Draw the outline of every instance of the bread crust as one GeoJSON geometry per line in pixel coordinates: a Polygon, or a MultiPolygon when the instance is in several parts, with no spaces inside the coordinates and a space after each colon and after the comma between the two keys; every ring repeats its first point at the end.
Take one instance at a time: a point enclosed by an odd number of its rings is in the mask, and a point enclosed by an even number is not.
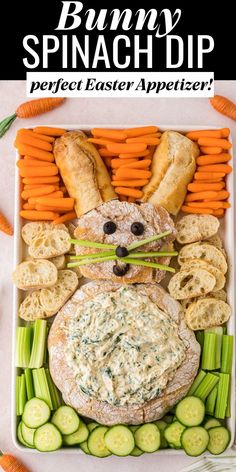
{"type": "Polygon", "coordinates": [[[199,154],[199,149],[197,145],[181,134],[174,131],[167,131],[162,134],[161,141],[153,156],[151,169],[152,175],[148,184],[143,189],[143,194],[142,201],[151,203],[154,205],[161,205],[171,214],[176,215],[179,211],[184,201],[187,190],[187,184],[191,181],[196,168],[196,158],[199,154]]]}
{"type": "Polygon", "coordinates": [[[54,152],[55,160],[68,192],[70,196],[75,199],[75,211],[78,217],[107,201],[117,197],[113,188],[110,182],[110,178],[107,170],[98,152],[93,144],[87,141],[87,136],[80,131],[72,131],[66,133],[55,141],[54,148],[54,152]]]}
{"type": "Polygon", "coordinates": [[[74,408],[81,414],[97,421],[101,424],[111,425],[119,423],[130,424],[138,424],[153,421],[160,418],[180,399],[186,394],[198,370],[200,354],[200,347],[195,338],[194,334],[186,326],[181,309],[181,305],[168,295],[162,287],[158,285],[143,284],[131,287],[136,290],[146,295],[161,309],[169,314],[174,319],[178,326],[178,333],[184,344],[186,349],[186,356],[180,367],[176,371],[172,379],[159,397],[141,405],[121,406],[115,406],[91,397],[82,392],[77,384],[73,373],[73,369],[67,364],[67,342],[68,324],[70,320],[74,315],[77,306],[92,298],[98,294],[105,291],[115,291],[119,289],[121,285],[108,282],[90,282],[79,289],[64,307],[60,310],[50,330],[48,341],[50,370],[53,380],[61,392],[66,403],[70,405],[74,408]]]}

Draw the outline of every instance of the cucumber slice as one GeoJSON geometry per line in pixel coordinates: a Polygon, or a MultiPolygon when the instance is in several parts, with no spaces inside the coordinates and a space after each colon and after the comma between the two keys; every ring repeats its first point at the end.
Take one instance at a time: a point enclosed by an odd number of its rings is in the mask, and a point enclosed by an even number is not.
{"type": "Polygon", "coordinates": [[[130,456],[137,457],[142,455],[143,454],[143,450],[142,452],[136,445],[133,450],[130,454],[130,456]]]}
{"type": "Polygon", "coordinates": [[[98,425],[99,427],[99,424],[95,422],[91,422],[86,425],[90,433],[91,431],[92,433],[93,429],[95,429],[98,425]]]}
{"type": "Polygon", "coordinates": [[[85,442],[80,443],[80,449],[86,454],[90,455],[90,450],[89,452],[87,441],[83,441],[85,442]]]}
{"type": "Polygon", "coordinates": [[[205,413],[205,406],[202,400],[194,396],[188,396],[179,402],[176,408],[176,414],[177,420],[186,426],[196,426],[200,425],[203,421],[205,413]]]}
{"type": "Polygon", "coordinates": [[[164,436],[164,431],[168,425],[164,420],[158,420],[154,422],[158,428],[160,432],[161,436],[161,442],[160,449],[163,449],[168,447],[168,444],[164,436]]]}
{"type": "Polygon", "coordinates": [[[186,427],[178,421],[174,421],[172,424],[168,425],[164,431],[164,437],[170,446],[177,449],[180,449],[182,445],[181,442],[181,436],[186,427]]]}
{"type": "Polygon", "coordinates": [[[58,449],[62,446],[62,437],[60,431],[54,425],[50,423],[47,423],[37,429],[34,436],[34,442],[36,449],[42,452],[49,452],[54,451],[58,449]]]}
{"type": "Polygon", "coordinates": [[[22,418],[24,424],[30,428],[37,428],[41,426],[46,423],[49,420],[50,416],[50,409],[46,402],[42,400],[35,397],[34,397],[26,403],[23,413],[22,418]]]}
{"type": "Polygon", "coordinates": [[[100,426],[96,428],[90,433],[88,440],[88,448],[90,453],[95,456],[101,458],[106,457],[111,455],[111,453],[106,447],[104,438],[105,434],[108,430],[108,427],[102,426],[100,426]]]}
{"type": "Polygon", "coordinates": [[[34,436],[36,429],[33,429],[28,427],[22,422],[21,426],[21,430],[22,436],[25,442],[31,446],[34,447],[34,436]]]}
{"type": "Polygon", "coordinates": [[[76,444],[79,444],[87,440],[87,439],[89,435],[89,431],[87,427],[83,421],[81,420],[80,419],[79,427],[76,432],[67,435],[63,435],[63,443],[68,446],[72,446],[76,444]]]}
{"type": "Polygon", "coordinates": [[[135,442],[136,446],[142,450],[144,452],[145,452],[149,453],[154,452],[160,448],[161,441],[161,437],[160,432],[158,428],[155,424],[151,423],[147,424],[145,424],[139,427],[134,434],[135,442]]]}
{"type": "Polygon", "coordinates": [[[21,429],[22,423],[23,422],[20,422],[17,429],[17,437],[20,443],[24,445],[26,447],[30,448],[34,448],[34,446],[29,445],[23,438],[21,429]]]}
{"type": "Polygon", "coordinates": [[[68,435],[73,433],[78,430],[80,422],[80,420],[77,414],[74,409],[69,406],[63,405],[56,410],[52,417],[52,418],[51,422],[56,426],[63,435],[68,435]]]}
{"type": "Polygon", "coordinates": [[[228,429],[222,426],[218,426],[210,429],[208,431],[210,439],[207,448],[210,453],[216,455],[223,453],[227,447],[230,441],[230,433],[228,429]]]}
{"type": "Polygon", "coordinates": [[[126,456],[130,454],[133,450],[135,446],[135,443],[133,434],[127,426],[121,425],[117,425],[110,428],[105,434],[104,438],[107,449],[114,454],[118,456],[126,456]]]}
{"type": "Polygon", "coordinates": [[[198,426],[194,427],[190,427],[188,428],[182,433],[181,440],[182,445],[187,455],[196,457],[197,456],[201,455],[207,448],[209,440],[209,436],[208,431],[205,430],[205,428],[198,426]]]}
{"type": "Polygon", "coordinates": [[[205,424],[204,423],[204,427],[207,431],[208,430],[215,427],[222,426],[220,421],[219,420],[215,418],[210,418],[212,419],[207,420],[205,424]]]}

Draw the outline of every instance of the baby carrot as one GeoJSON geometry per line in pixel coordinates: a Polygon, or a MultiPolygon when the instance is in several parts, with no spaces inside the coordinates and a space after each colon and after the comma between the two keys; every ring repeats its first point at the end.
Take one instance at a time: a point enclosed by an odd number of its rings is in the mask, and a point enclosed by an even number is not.
{"type": "Polygon", "coordinates": [[[75,212],[73,211],[71,212],[70,212],[55,219],[53,222],[54,225],[60,224],[73,219],[77,218],[77,216],[75,212]]]}
{"type": "MultiPolygon", "coordinates": [[[[224,183],[224,179],[222,178],[217,178],[215,179],[211,179],[207,180],[207,183],[224,183]]],[[[192,183],[206,183],[206,180],[193,180],[192,183]]]]}
{"type": "Polygon", "coordinates": [[[115,154],[109,151],[105,148],[100,148],[99,151],[100,156],[105,157],[113,157],[114,155],[115,154]]]}
{"type": "Polygon", "coordinates": [[[130,128],[124,129],[123,132],[129,137],[136,137],[144,135],[151,134],[158,132],[159,128],[156,126],[145,126],[147,127],[142,127],[130,128]]]}
{"type": "Polygon", "coordinates": [[[217,147],[211,146],[213,147],[202,146],[201,148],[200,146],[201,153],[204,154],[220,154],[224,151],[223,150],[221,147],[217,147]]]}
{"type": "Polygon", "coordinates": [[[183,205],[181,208],[182,212],[194,214],[213,214],[213,210],[209,208],[192,208],[186,205],[183,205]]]}
{"type": "Polygon", "coordinates": [[[141,152],[146,150],[147,146],[148,145],[141,143],[125,144],[115,143],[111,143],[113,144],[108,144],[107,147],[108,150],[117,154],[123,153],[136,152],[141,152]]]}
{"type": "Polygon", "coordinates": [[[25,203],[24,205],[23,203],[23,210],[34,210],[35,209],[35,205],[29,203],[25,203]]]}
{"type": "Polygon", "coordinates": [[[116,177],[120,177],[118,178],[126,180],[135,179],[149,179],[150,176],[151,178],[151,173],[150,171],[131,169],[120,168],[117,170],[116,177]]]}
{"type": "MultiPolygon", "coordinates": [[[[48,197],[57,199],[58,198],[63,198],[63,193],[60,191],[56,191],[49,194],[46,194],[48,197]]],[[[35,204],[39,203],[38,200],[39,197],[40,199],[40,195],[38,195],[36,196],[29,197],[28,202],[28,203],[32,204],[36,205],[35,204]]],[[[43,195],[41,195],[41,196],[45,196],[43,195]]]]}
{"type": "Polygon", "coordinates": [[[236,120],[236,105],[232,101],[225,97],[220,95],[215,95],[214,97],[210,99],[210,102],[213,107],[220,113],[224,115],[225,115],[233,120],[236,120]]]}
{"type": "Polygon", "coordinates": [[[30,129],[26,129],[22,128],[23,129],[19,129],[18,132],[19,135],[27,135],[47,142],[52,143],[55,141],[55,138],[51,136],[48,136],[40,134],[33,132],[34,131],[30,129]]]}
{"type": "MultiPolygon", "coordinates": [[[[40,188],[42,187],[42,184],[25,184],[24,186],[24,190],[28,190],[40,188]]],[[[57,191],[59,189],[58,185],[56,185],[58,184],[54,185],[54,187],[57,191]]],[[[45,184],[45,186],[48,186],[52,184],[50,184],[45,184]]]]}
{"type": "Polygon", "coordinates": [[[221,153],[223,154],[213,155],[207,155],[199,156],[196,161],[198,165],[202,166],[203,165],[222,163],[227,162],[231,159],[231,155],[227,153],[221,153]]]}
{"type": "Polygon", "coordinates": [[[212,165],[206,165],[198,167],[197,171],[200,172],[222,172],[228,174],[232,172],[232,168],[230,165],[224,164],[214,164],[212,165]]]}
{"type": "Polygon", "coordinates": [[[115,143],[115,141],[111,139],[109,140],[110,139],[100,138],[88,138],[88,142],[90,142],[97,145],[106,146],[109,144],[115,143]]]}
{"type": "MultiPolygon", "coordinates": [[[[228,199],[230,195],[228,191],[224,190],[220,190],[222,191],[214,192],[217,194],[213,197],[207,197],[207,199],[204,198],[204,201],[212,201],[214,200],[219,201],[223,200],[228,199]]],[[[208,193],[210,193],[209,191],[208,193]]]]}
{"type": "Polygon", "coordinates": [[[37,198],[37,203],[40,204],[48,206],[57,207],[73,210],[74,200],[73,198],[50,198],[50,196],[47,197],[41,197],[37,198]]]}
{"type": "Polygon", "coordinates": [[[224,139],[211,138],[207,137],[201,137],[203,138],[199,138],[198,141],[199,146],[221,147],[223,149],[227,150],[231,148],[232,146],[232,145],[228,140],[224,139]]]}
{"type": "Polygon", "coordinates": [[[1,469],[5,472],[29,472],[29,469],[17,458],[12,455],[5,453],[0,452],[0,463],[1,469]]]}
{"type": "Polygon", "coordinates": [[[50,163],[50,162],[31,159],[28,159],[30,160],[24,158],[17,161],[17,163],[16,163],[19,168],[34,167],[45,167],[53,165],[53,163],[50,163]]]}
{"type": "Polygon", "coordinates": [[[58,213],[63,213],[71,211],[72,210],[66,210],[65,208],[57,207],[53,207],[40,204],[36,203],[35,208],[36,210],[41,211],[56,211],[58,213]]]}
{"type": "Polygon", "coordinates": [[[59,214],[55,212],[47,211],[40,211],[42,212],[35,210],[21,210],[20,212],[20,216],[28,220],[35,220],[33,221],[41,220],[45,221],[50,220],[54,220],[59,217],[59,214]]]}
{"type": "Polygon", "coordinates": [[[43,127],[38,126],[40,127],[35,127],[33,130],[33,132],[49,136],[60,136],[66,133],[67,130],[59,128],[47,127],[41,126],[43,127]]]}
{"type": "Polygon", "coordinates": [[[16,148],[18,144],[24,144],[35,147],[42,150],[48,151],[52,151],[52,144],[45,141],[39,139],[35,137],[35,138],[27,134],[25,134],[21,135],[17,134],[16,143],[16,148]]]}
{"type": "Polygon", "coordinates": [[[45,177],[29,177],[23,178],[23,183],[26,184],[45,184],[58,183],[60,179],[60,177],[58,176],[49,176],[45,177]]]}
{"type": "Polygon", "coordinates": [[[127,138],[127,134],[122,131],[109,129],[97,128],[93,128],[91,131],[92,135],[97,138],[106,138],[111,139],[117,141],[122,141],[126,139],[127,138]]]}
{"type": "Polygon", "coordinates": [[[1,211],[0,213],[0,231],[1,231],[8,235],[12,236],[13,234],[13,228],[12,226],[6,217],[1,211]]]}
{"type": "Polygon", "coordinates": [[[214,210],[213,211],[213,215],[219,217],[223,217],[225,212],[224,209],[216,209],[214,210]]]}
{"type": "Polygon", "coordinates": [[[217,179],[225,176],[225,173],[223,172],[195,172],[194,176],[195,180],[206,180],[217,179]]]}
{"type": "Polygon", "coordinates": [[[213,199],[216,197],[217,200],[217,198],[218,192],[214,191],[203,191],[201,192],[197,192],[190,194],[186,196],[185,202],[190,202],[198,200],[213,199]]]}
{"type": "Polygon", "coordinates": [[[127,160],[118,158],[114,159],[113,158],[111,162],[111,166],[113,169],[117,169],[122,166],[128,163],[133,163],[138,162],[138,159],[131,159],[127,160]]]}
{"type": "Polygon", "coordinates": [[[54,158],[53,153],[39,149],[36,148],[32,146],[30,146],[26,144],[22,144],[20,143],[17,147],[18,150],[21,155],[29,155],[35,158],[36,158],[50,162],[54,162],[54,158]]]}
{"type": "Polygon", "coordinates": [[[206,202],[190,202],[189,201],[188,206],[195,208],[193,207],[204,208],[218,209],[221,208],[228,208],[231,206],[230,203],[222,201],[208,201],[206,202]]]}
{"type": "Polygon", "coordinates": [[[145,159],[143,160],[136,161],[132,163],[128,162],[127,163],[122,165],[123,170],[125,168],[145,169],[149,167],[151,163],[151,160],[145,159]]]}
{"type": "Polygon", "coordinates": [[[58,175],[58,169],[56,165],[53,165],[49,167],[35,167],[21,168],[19,173],[21,177],[36,177],[55,176],[57,173],[58,175]]]}
{"type": "Polygon", "coordinates": [[[118,194],[131,197],[137,198],[141,198],[143,194],[143,192],[137,189],[122,187],[115,187],[115,192],[118,194]]]}
{"type": "Polygon", "coordinates": [[[150,155],[150,150],[148,149],[142,152],[125,153],[123,153],[119,154],[119,158],[123,159],[136,158],[142,157],[146,157],[150,155]]]}
{"type": "Polygon", "coordinates": [[[201,183],[197,182],[198,183],[192,183],[188,184],[187,189],[191,192],[197,192],[214,190],[215,191],[220,191],[225,185],[226,184],[222,182],[216,183],[208,183],[210,182],[205,183],[201,183]]]}
{"type": "Polygon", "coordinates": [[[124,180],[125,181],[119,180],[115,180],[111,182],[111,185],[118,187],[141,187],[145,186],[148,182],[148,180],[144,180],[139,179],[141,180],[132,180],[128,181],[124,180]]]}
{"type": "Polygon", "coordinates": [[[159,144],[160,143],[160,139],[158,138],[145,136],[141,136],[141,137],[134,138],[130,138],[126,139],[126,143],[128,144],[139,143],[144,143],[148,145],[155,145],[155,146],[159,144]]]}
{"type": "Polygon", "coordinates": [[[205,130],[191,131],[186,134],[186,137],[192,140],[196,141],[200,138],[204,137],[215,138],[219,138],[224,137],[222,134],[220,129],[218,130],[205,130]]]}
{"type": "Polygon", "coordinates": [[[41,188],[28,190],[24,190],[21,194],[22,199],[26,200],[31,197],[35,197],[49,194],[53,192],[54,192],[55,188],[54,186],[42,186],[41,188]]]}

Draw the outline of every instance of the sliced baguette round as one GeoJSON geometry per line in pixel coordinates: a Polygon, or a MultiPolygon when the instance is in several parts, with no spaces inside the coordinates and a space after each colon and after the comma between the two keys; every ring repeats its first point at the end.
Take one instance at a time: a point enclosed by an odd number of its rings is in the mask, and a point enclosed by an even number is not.
{"type": "Polygon", "coordinates": [[[227,300],[227,293],[224,291],[226,290],[220,290],[216,292],[210,292],[207,294],[200,297],[196,297],[190,298],[183,300],[182,299],[180,303],[185,311],[191,304],[192,303],[198,301],[199,299],[212,298],[218,299],[223,301],[226,302],[227,300]]]}
{"type": "Polygon", "coordinates": [[[15,285],[19,288],[23,290],[36,289],[44,287],[50,287],[54,285],[57,281],[58,272],[54,264],[47,260],[30,260],[21,263],[18,265],[13,273],[13,281],[15,285]]]}
{"type": "Polygon", "coordinates": [[[36,259],[48,259],[53,258],[66,253],[70,251],[71,244],[70,241],[70,237],[68,232],[63,230],[53,229],[55,230],[46,230],[42,231],[39,235],[34,238],[29,248],[29,252],[30,256],[36,259]]]}
{"type": "Polygon", "coordinates": [[[41,304],[40,299],[40,290],[36,290],[29,294],[20,305],[18,314],[20,318],[25,320],[26,321],[34,321],[38,319],[44,319],[49,317],[53,315],[54,314],[46,311],[45,311],[41,304]]]}
{"type": "Polygon", "coordinates": [[[208,271],[209,272],[216,278],[216,283],[213,289],[212,288],[212,292],[216,292],[224,287],[226,281],[225,278],[224,274],[216,267],[205,261],[201,259],[191,259],[193,260],[187,262],[181,266],[181,271],[183,270],[187,270],[191,268],[201,268],[208,271]]]}
{"type": "Polygon", "coordinates": [[[178,260],[179,264],[182,265],[187,262],[193,259],[199,259],[204,260],[208,262],[212,265],[216,267],[224,274],[227,272],[227,264],[226,259],[221,251],[217,248],[211,244],[203,242],[202,243],[197,243],[189,244],[180,249],[178,260]]]}
{"type": "Polygon", "coordinates": [[[58,270],[63,269],[66,267],[66,260],[65,255],[61,255],[54,257],[49,260],[55,265],[58,270]]]}
{"type": "Polygon", "coordinates": [[[211,237],[215,235],[219,228],[219,220],[215,216],[209,215],[202,215],[194,214],[192,215],[187,215],[183,217],[177,222],[176,227],[177,231],[177,235],[176,240],[181,244],[186,244],[195,242],[203,240],[211,237]]]}
{"type": "Polygon", "coordinates": [[[205,294],[211,291],[214,287],[216,282],[216,278],[208,271],[204,269],[199,268],[192,268],[188,267],[188,269],[182,270],[173,276],[170,281],[168,287],[171,296],[176,299],[180,300],[205,294]]]}
{"type": "Polygon", "coordinates": [[[50,312],[54,314],[58,312],[75,291],[78,285],[78,278],[74,271],[68,270],[59,270],[58,273],[58,279],[56,284],[52,288],[46,289],[42,289],[40,292],[40,302],[43,308],[46,312],[50,312]]]}
{"type": "Polygon", "coordinates": [[[204,298],[192,303],[186,310],[185,315],[186,322],[189,328],[193,330],[200,330],[205,329],[224,324],[230,317],[231,313],[231,309],[229,305],[225,302],[221,300],[213,298],[204,298]]]}
{"type": "MultiPolygon", "coordinates": [[[[30,222],[25,224],[22,228],[21,234],[24,241],[27,245],[31,245],[32,242],[35,237],[38,236],[41,231],[50,230],[51,230],[55,229],[55,225],[51,223],[47,222],[43,222],[39,221],[40,222],[30,222]]],[[[63,224],[56,225],[56,229],[59,229],[63,230],[68,232],[68,228],[63,224]]]]}

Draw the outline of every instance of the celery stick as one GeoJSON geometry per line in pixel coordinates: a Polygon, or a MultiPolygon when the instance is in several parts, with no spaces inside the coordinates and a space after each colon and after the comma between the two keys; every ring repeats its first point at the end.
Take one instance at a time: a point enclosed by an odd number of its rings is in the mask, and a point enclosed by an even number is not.
{"type": "Polygon", "coordinates": [[[53,407],[51,397],[46,375],[44,367],[39,369],[33,369],[32,374],[33,374],[33,378],[35,394],[36,397],[46,402],[52,411],[53,407]]]}
{"type": "Polygon", "coordinates": [[[39,368],[43,365],[45,348],[46,344],[47,332],[47,324],[46,320],[36,320],[34,326],[33,344],[32,347],[30,360],[29,367],[32,368],[39,368]]]}
{"type": "Polygon", "coordinates": [[[25,375],[23,374],[21,374],[20,390],[19,395],[19,414],[22,415],[23,413],[27,398],[26,397],[26,388],[25,375]]]}
{"type": "Polygon", "coordinates": [[[215,410],[215,417],[220,419],[224,419],[225,418],[227,405],[229,389],[230,379],[230,374],[220,373],[219,374],[219,380],[217,396],[215,410]]]}
{"type": "Polygon", "coordinates": [[[197,331],[196,334],[196,338],[201,347],[202,348],[203,348],[204,340],[204,332],[203,330],[201,331],[197,331]]]}
{"type": "Polygon", "coordinates": [[[49,387],[52,404],[53,408],[51,409],[55,410],[60,406],[62,402],[61,401],[59,392],[52,379],[50,374],[49,369],[45,369],[46,376],[48,385],[49,387]]]}
{"type": "Polygon", "coordinates": [[[227,418],[231,416],[231,398],[230,383],[229,384],[229,388],[227,402],[225,417],[227,417],[227,418]]]}
{"type": "Polygon", "coordinates": [[[145,239],[138,241],[137,241],[133,243],[127,247],[128,251],[130,251],[142,246],[151,242],[156,241],[165,237],[169,235],[173,231],[169,230],[168,231],[158,234],[160,235],[155,235],[145,239]]]}
{"type": "Polygon", "coordinates": [[[206,410],[206,414],[208,414],[212,416],[214,415],[215,406],[216,402],[218,387],[218,385],[216,385],[212,390],[208,396],[206,400],[205,406],[206,410]]]}
{"type": "MultiPolygon", "coordinates": [[[[136,259],[133,259],[129,257],[126,257],[122,258],[118,258],[118,260],[134,265],[138,265],[146,267],[150,267],[175,273],[175,269],[169,266],[167,266],[162,264],[149,262],[136,259]]],[[[132,254],[131,255],[132,257],[132,254]]]]}
{"type": "Polygon", "coordinates": [[[223,334],[226,335],[227,333],[227,326],[223,326],[223,334]]]}
{"type": "MultiPolygon", "coordinates": [[[[168,257],[177,256],[178,252],[177,251],[163,252],[153,251],[155,252],[131,252],[130,254],[132,258],[142,258],[161,257],[168,257]]],[[[74,256],[70,256],[70,260],[76,260],[91,259],[100,257],[115,256],[115,252],[107,251],[105,252],[100,252],[88,254],[78,255],[74,256]]]]}
{"type": "Polygon", "coordinates": [[[31,345],[32,332],[31,327],[17,327],[16,338],[16,366],[21,368],[25,368],[28,367],[30,361],[31,345]]]}
{"type": "Polygon", "coordinates": [[[194,392],[194,396],[200,398],[204,403],[207,397],[215,386],[219,381],[219,378],[213,374],[211,373],[207,373],[205,377],[204,377],[202,381],[194,392]]]}
{"type": "Polygon", "coordinates": [[[19,416],[20,416],[20,404],[19,400],[20,396],[21,382],[21,377],[22,376],[18,375],[16,377],[16,415],[19,416]]]}
{"type": "Polygon", "coordinates": [[[200,370],[194,381],[191,386],[189,392],[188,390],[188,395],[192,395],[200,384],[206,375],[206,372],[202,370],[200,370]]]}
{"type": "Polygon", "coordinates": [[[76,260],[91,259],[95,258],[95,259],[99,257],[103,257],[115,255],[115,251],[114,250],[112,251],[106,251],[93,253],[87,254],[74,255],[70,256],[70,260],[76,260]]]}
{"type": "Polygon", "coordinates": [[[216,334],[216,353],[215,364],[215,368],[218,369],[221,367],[221,354],[222,346],[223,328],[221,327],[215,327],[205,330],[205,333],[212,333],[216,334]]]}
{"type": "Polygon", "coordinates": [[[210,333],[204,332],[204,341],[202,355],[202,360],[201,365],[202,369],[209,370],[214,370],[216,367],[216,362],[215,364],[216,356],[216,342],[217,338],[215,333],[210,333]]]}
{"type": "Polygon", "coordinates": [[[24,373],[25,373],[26,388],[27,398],[29,400],[35,396],[34,391],[33,381],[32,374],[32,370],[28,368],[26,368],[24,373]]]}
{"type": "Polygon", "coordinates": [[[221,372],[224,373],[230,374],[232,370],[233,351],[233,347],[234,337],[231,335],[223,335],[222,347],[221,366],[221,372]]]}

